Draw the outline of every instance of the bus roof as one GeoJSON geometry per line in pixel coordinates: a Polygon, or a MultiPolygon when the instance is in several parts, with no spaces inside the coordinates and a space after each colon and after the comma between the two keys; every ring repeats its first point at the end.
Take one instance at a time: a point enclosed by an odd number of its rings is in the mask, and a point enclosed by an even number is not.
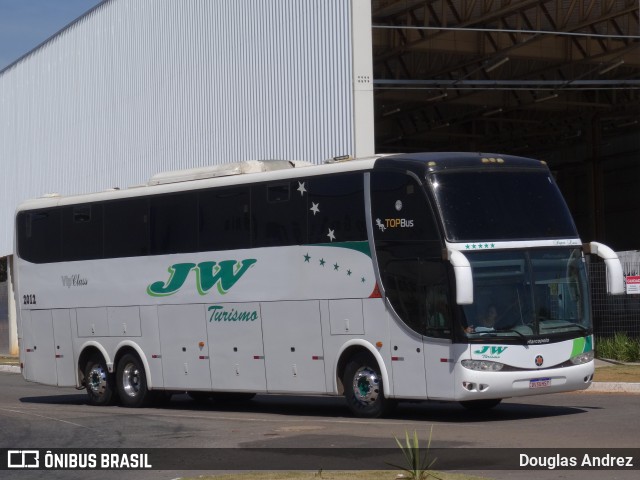
{"type": "Polygon", "coordinates": [[[101,192],[64,196],[56,194],[47,194],[41,197],[24,201],[17,207],[18,211],[117,199],[218,187],[282,180],[303,176],[311,176],[343,172],[369,170],[375,168],[397,168],[401,163],[403,168],[411,168],[425,172],[427,168],[431,171],[465,168],[478,168],[502,165],[523,168],[547,168],[544,162],[527,158],[508,155],[462,152],[431,152],[425,153],[382,155],[358,159],[339,157],[328,161],[322,165],[314,165],[308,162],[299,161],[277,160],[248,161],[155,174],[146,184],[132,186],[123,189],[117,188],[108,189],[101,192]]]}
{"type": "Polygon", "coordinates": [[[454,169],[475,169],[492,166],[521,168],[548,169],[546,162],[529,158],[510,155],[505,155],[492,153],[472,152],[429,152],[425,153],[399,154],[386,157],[376,163],[376,167],[384,168],[394,165],[390,162],[396,162],[400,160],[405,162],[412,163],[418,168],[424,169],[425,163],[430,172],[454,169]]]}

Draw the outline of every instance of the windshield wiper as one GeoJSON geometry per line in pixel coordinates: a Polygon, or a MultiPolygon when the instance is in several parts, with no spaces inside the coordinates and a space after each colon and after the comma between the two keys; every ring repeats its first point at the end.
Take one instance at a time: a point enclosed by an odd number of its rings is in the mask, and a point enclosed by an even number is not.
{"type": "Polygon", "coordinates": [[[501,329],[495,331],[501,333],[501,332],[510,333],[515,333],[519,336],[520,336],[524,343],[525,341],[526,343],[527,338],[525,335],[518,331],[514,329],[501,329]]]}
{"type": "Polygon", "coordinates": [[[542,324],[540,326],[547,330],[554,330],[571,327],[577,327],[582,330],[582,331],[587,332],[589,329],[580,324],[572,322],[567,322],[566,324],[562,325],[550,326],[548,327],[542,324]]]}

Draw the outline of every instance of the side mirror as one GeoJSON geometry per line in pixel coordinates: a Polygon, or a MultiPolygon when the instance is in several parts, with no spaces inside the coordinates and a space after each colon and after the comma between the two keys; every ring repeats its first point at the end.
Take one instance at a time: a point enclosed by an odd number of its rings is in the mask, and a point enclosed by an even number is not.
{"type": "Polygon", "coordinates": [[[607,284],[607,292],[611,294],[621,294],[625,293],[623,268],[617,255],[610,247],[598,242],[591,242],[588,244],[584,244],[583,249],[585,253],[594,254],[598,256],[604,260],[606,268],[607,284]]]}
{"type": "Polygon", "coordinates": [[[473,304],[474,297],[473,292],[473,280],[470,262],[462,252],[455,250],[447,250],[447,256],[453,267],[456,284],[456,303],[459,305],[468,305],[473,304]]]}

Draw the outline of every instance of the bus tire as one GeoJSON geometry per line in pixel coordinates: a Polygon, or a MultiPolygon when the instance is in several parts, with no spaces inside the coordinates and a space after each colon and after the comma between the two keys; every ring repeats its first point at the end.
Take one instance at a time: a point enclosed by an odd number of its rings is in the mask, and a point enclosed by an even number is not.
{"type": "Polygon", "coordinates": [[[117,399],[117,395],[113,383],[113,375],[109,372],[105,361],[101,355],[93,354],[85,364],[84,373],[84,383],[89,399],[90,404],[96,406],[107,406],[113,404],[117,399]]]}
{"type": "Polygon", "coordinates": [[[146,375],[144,366],[138,356],[131,353],[126,353],[118,362],[116,371],[117,385],[120,400],[123,406],[135,408],[142,407],[148,404],[152,398],[151,393],[147,387],[146,375]]]}
{"type": "Polygon", "coordinates": [[[493,408],[501,403],[502,399],[484,399],[482,400],[475,400],[463,401],[459,402],[463,407],[469,410],[476,411],[488,410],[493,408]]]}
{"type": "Polygon", "coordinates": [[[345,369],[343,379],[344,391],[344,395],[350,410],[356,417],[367,418],[376,418],[381,416],[388,412],[393,406],[394,402],[384,397],[382,379],[379,366],[373,357],[369,354],[361,352],[354,355],[348,362],[345,369]]]}

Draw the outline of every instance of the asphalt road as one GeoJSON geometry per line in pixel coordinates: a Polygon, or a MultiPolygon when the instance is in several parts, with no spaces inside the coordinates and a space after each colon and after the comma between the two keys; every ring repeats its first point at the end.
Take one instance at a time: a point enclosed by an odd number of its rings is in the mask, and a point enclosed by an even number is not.
{"type": "MultiPolygon", "coordinates": [[[[429,403],[401,404],[390,418],[369,420],[352,418],[342,398],[309,397],[259,396],[247,404],[197,404],[185,395],[176,396],[168,405],[151,408],[94,407],[87,405],[84,392],[26,383],[20,375],[0,373],[0,448],[98,448],[150,448],[303,447],[362,448],[366,447],[397,448],[394,437],[404,438],[406,432],[417,431],[424,446],[433,427],[431,448],[505,448],[520,449],[543,448],[637,448],[636,462],[640,462],[640,395],[582,393],[547,395],[507,400],[492,411],[480,413],[468,412],[456,404],[429,403]]],[[[474,471],[476,475],[494,478],[581,478],[638,478],[640,471],[474,471]]],[[[46,479],[97,478],[173,479],[185,473],[172,471],[141,471],[121,473],[111,471],[95,472],[52,471],[46,473],[46,479]]],[[[0,478],[42,478],[43,473],[0,471],[0,478]]],[[[196,476],[206,472],[195,471],[190,474],[196,476]]]]}

